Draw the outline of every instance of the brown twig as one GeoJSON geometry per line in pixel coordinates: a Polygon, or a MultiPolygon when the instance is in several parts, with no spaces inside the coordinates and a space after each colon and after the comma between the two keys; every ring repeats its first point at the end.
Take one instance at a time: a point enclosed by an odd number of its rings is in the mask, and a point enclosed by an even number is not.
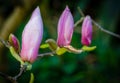
{"type": "Polygon", "coordinates": [[[20,73],[19,71],[18,75],[14,76],[13,79],[16,80],[21,76],[26,69],[28,67],[26,65],[22,65],[24,66],[20,68],[20,73]]]}
{"type": "Polygon", "coordinates": [[[25,64],[24,66],[20,68],[20,72],[15,76],[13,77],[1,72],[0,71],[0,76],[1,76],[12,83],[18,83],[17,80],[23,73],[26,69],[27,67],[25,64]]]}
{"type": "Polygon", "coordinates": [[[0,37],[0,42],[4,45],[9,48],[10,46],[10,44],[1,38],[0,37]]]}
{"type": "Polygon", "coordinates": [[[93,24],[96,26],[102,31],[106,33],[115,37],[120,38],[120,35],[117,34],[112,32],[105,29],[92,19],[93,24]]]}
{"type": "Polygon", "coordinates": [[[52,55],[56,53],[54,52],[50,52],[46,53],[40,54],[37,56],[41,57],[49,55],[52,55]]]}
{"type": "Polygon", "coordinates": [[[0,72],[0,76],[4,78],[8,81],[13,82],[13,81],[12,77],[4,73],[0,72]]]}
{"type": "MultiPolygon", "coordinates": [[[[106,33],[115,37],[119,38],[120,40],[120,35],[117,34],[112,32],[105,29],[92,19],[92,23],[96,26],[97,26],[97,28],[106,33]]],[[[82,17],[82,19],[81,21],[81,19],[76,22],[74,26],[76,27],[79,23],[81,23],[82,20],[83,20],[85,16],[80,7],[78,7],[78,10],[80,14],[82,17]]]]}
{"type": "Polygon", "coordinates": [[[78,11],[82,17],[86,17],[85,16],[81,8],[79,7],[78,6],[78,11]]]}
{"type": "Polygon", "coordinates": [[[74,27],[77,27],[78,25],[79,24],[83,21],[84,17],[81,17],[80,20],[77,21],[74,25],[74,27]]]}

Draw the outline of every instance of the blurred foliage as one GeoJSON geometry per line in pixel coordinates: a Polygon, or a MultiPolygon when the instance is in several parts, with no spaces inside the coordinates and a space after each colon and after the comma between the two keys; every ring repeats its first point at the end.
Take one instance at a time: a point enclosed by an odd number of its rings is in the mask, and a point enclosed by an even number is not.
{"type": "MultiPolygon", "coordinates": [[[[20,77],[18,81],[21,83],[28,83],[30,78],[30,72],[33,72],[34,76],[34,83],[120,83],[120,65],[119,67],[120,61],[120,40],[101,31],[96,27],[94,27],[93,38],[91,47],[92,46],[96,46],[98,47],[94,51],[90,52],[86,52],[79,54],[68,53],[68,52],[61,56],[47,56],[40,58],[34,63],[33,62],[33,67],[31,71],[26,72],[20,77]]],[[[44,24],[44,34],[42,42],[43,45],[47,39],[50,38],[57,39],[57,25],[60,15],[64,9],[66,5],[68,5],[74,17],[75,22],[80,19],[81,15],[79,13],[77,9],[78,6],[82,9],[85,15],[89,15],[104,28],[113,32],[120,34],[120,23],[119,25],[120,19],[120,4],[119,6],[120,1],[118,0],[67,0],[41,0],[39,4],[40,9],[44,24]]],[[[10,56],[11,55],[9,51],[7,49],[5,53],[7,59],[5,59],[3,63],[7,62],[6,68],[3,72],[13,76],[17,74],[19,71],[19,64],[15,59],[10,56]]],[[[73,35],[72,41],[72,45],[77,48],[81,48],[82,47],[80,39],[81,37],[81,32],[80,34],[81,27],[81,23],[79,26],[75,28],[75,31],[73,35]]],[[[17,29],[16,32],[12,32],[18,37],[21,43],[21,37],[22,31],[25,25],[29,19],[31,13],[30,13],[17,29]]],[[[12,12],[12,7],[16,7],[11,5],[13,3],[7,4],[9,0],[4,0],[6,1],[4,5],[2,6],[0,10],[0,15],[4,15],[4,12],[1,12],[2,11],[2,7],[9,9],[9,5],[11,6],[11,10],[7,10],[8,12],[12,12]]],[[[40,49],[39,52],[42,53],[48,52],[51,50],[44,50],[40,49]]],[[[4,80],[1,76],[0,79],[0,83],[6,83],[5,78],[4,80]]],[[[18,5],[18,2],[14,2],[14,4],[18,5]]],[[[6,17],[8,13],[7,12],[6,17]]],[[[16,0],[11,0],[14,1],[16,0]]]]}

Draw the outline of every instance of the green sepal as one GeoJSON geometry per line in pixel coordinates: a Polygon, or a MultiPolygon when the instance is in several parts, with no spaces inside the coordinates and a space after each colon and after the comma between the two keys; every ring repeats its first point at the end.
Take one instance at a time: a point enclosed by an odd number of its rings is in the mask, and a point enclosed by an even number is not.
{"type": "Polygon", "coordinates": [[[32,73],[31,72],[30,79],[29,83],[34,83],[34,74],[32,73]]]}
{"type": "Polygon", "coordinates": [[[56,41],[52,39],[49,39],[45,41],[47,42],[45,43],[49,44],[49,48],[53,51],[56,51],[58,46],[57,47],[56,41]]]}
{"type": "Polygon", "coordinates": [[[61,55],[65,53],[66,51],[67,53],[67,49],[66,48],[62,48],[58,47],[56,51],[56,52],[57,55],[61,55]]]}
{"type": "Polygon", "coordinates": [[[92,51],[96,49],[96,46],[88,47],[90,46],[83,46],[82,49],[84,51],[89,51],[87,52],[92,51]]]}
{"type": "Polygon", "coordinates": [[[10,46],[9,49],[13,57],[21,63],[22,66],[24,63],[19,55],[15,50],[14,47],[10,46]]]}
{"type": "Polygon", "coordinates": [[[43,49],[50,47],[49,46],[49,44],[47,42],[46,44],[43,44],[39,47],[43,49]]]}
{"type": "Polygon", "coordinates": [[[28,62],[24,62],[26,63],[22,64],[27,66],[26,70],[31,70],[32,68],[32,64],[28,62]]]}

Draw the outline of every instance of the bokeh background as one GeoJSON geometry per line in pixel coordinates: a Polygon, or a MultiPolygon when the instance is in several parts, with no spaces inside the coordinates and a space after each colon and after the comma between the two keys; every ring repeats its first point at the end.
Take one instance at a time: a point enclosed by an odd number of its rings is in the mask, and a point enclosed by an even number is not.
{"type": "MultiPolygon", "coordinates": [[[[18,80],[19,83],[28,83],[30,78],[30,72],[34,72],[35,79],[34,83],[120,83],[120,39],[105,33],[100,30],[96,27],[94,26],[93,34],[93,38],[91,46],[98,46],[96,47],[98,48],[93,51],[88,53],[86,52],[80,54],[66,53],[64,55],[60,56],[54,55],[56,56],[47,56],[40,58],[35,62],[33,63],[33,67],[31,71],[28,71],[23,74],[18,80]]],[[[7,40],[10,33],[12,33],[16,35],[20,41],[21,43],[21,37],[22,31],[25,25],[28,21],[30,17],[32,12],[36,6],[40,6],[41,14],[43,19],[44,27],[44,34],[42,42],[43,45],[47,39],[52,38],[55,40],[57,39],[57,24],[60,16],[66,5],[68,5],[74,17],[74,22],[75,22],[81,18],[81,16],[78,11],[77,7],[80,7],[83,11],[85,15],[89,15],[99,24],[103,27],[103,28],[116,33],[120,35],[120,0],[0,0],[0,37],[6,40],[7,40]]],[[[15,76],[19,71],[20,65],[11,55],[8,49],[6,48],[0,43],[0,71],[10,75],[15,76]]],[[[77,48],[81,48],[82,47],[81,42],[81,23],[79,26],[75,27],[73,36],[71,44],[72,45],[77,48]]],[[[51,51],[48,49],[41,49],[40,48],[39,53],[43,53],[51,51]]],[[[4,79],[5,78],[0,77],[0,83],[10,83],[4,79]]]]}

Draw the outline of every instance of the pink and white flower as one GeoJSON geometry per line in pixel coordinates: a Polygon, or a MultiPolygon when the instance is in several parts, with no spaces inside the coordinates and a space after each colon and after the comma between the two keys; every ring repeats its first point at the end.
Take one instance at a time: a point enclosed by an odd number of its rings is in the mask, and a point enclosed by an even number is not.
{"type": "Polygon", "coordinates": [[[82,26],[82,37],[81,42],[82,44],[87,46],[91,44],[92,36],[92,21],[90,17],[91,16],[86,16],[84,19],[82,26]]]}
{"type": "Polygon", "coordinates": [[[41,16],[39,7],[37,7],[33,12],[31,17],[29,21],[25,27],[22,34],[22,47],[20,55],[23,61],[27,61],[32,63],[33,62],[35,61],[37,57],[40,44],[42,40],[43,32],[43,24],[41,16]]]}
{"type": "Polygon", "coordinates": [[[57,33],[58,31],[57,43],[59,47],[61,47],[69,45],[71,42],[73,32],[74,26],[74,22],[73,17],[71,13],[69,8],[68,7],[67,5],[61,16],[60,17],[58,24],[58,29],[57,33]]]}

